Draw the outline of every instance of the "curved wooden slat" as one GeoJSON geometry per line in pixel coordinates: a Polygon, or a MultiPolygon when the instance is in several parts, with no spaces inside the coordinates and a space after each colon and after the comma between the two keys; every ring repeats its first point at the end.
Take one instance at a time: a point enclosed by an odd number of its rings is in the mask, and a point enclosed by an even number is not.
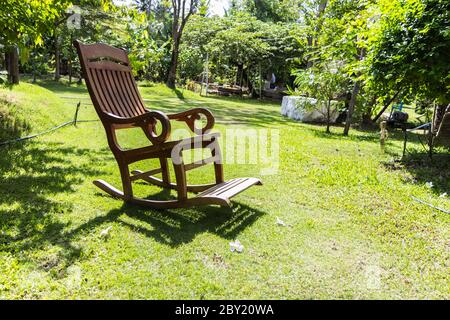
{"type": "Polygon", "coordinates": [[[100,81],[99,74],[98,70],[96,70],[92,69],[87,72],[91,75],[92,83],[91,87],[94,92],[94,96],[96,100],[97,99],[98,106],[104,111],[108,112],[113,113],[115,112],[104,95],[102,90],[100,87],[100,81]]]}
{"type": "Polygon", "coordinates": [[[125,64],[128,65],[130,64],[126,51],[121,49],[112,47],[102,43],[93,44],[85,45],[87,44],[82,44],[78,42],[81,50],[85,59],[90,60],[107,57],[125,64]]]}
{"type": "Polygon", "coordinates": [[[120,74],[122,81],[122,83],[125,89],[129,94],[128,95],[130,102],[134,107],[137,111],[139,113],[145,112],[145,108],[142,107],[142,103],[138,91],[136,94],[135,90],[137,90],[132,86],[130,85],[129,78],[132,74],[130,73],[121,72],[120,74]]]}
{"type": "Polygon", "coordinates": [[[105,75],[108,85],[105,89],[105,91],[110,97],[116,107],[116,108],[118,112],[118,116],[126,118],[134,117],[133,116],[126,108],[120,96],[118,87],[117,86],[114,76],[113,71],[107,70],[102,70],[105,74],[105,75]]]}
{"type": "Polygon", "coordinates": [[[102,61],[90,61],[87,63],[87,67],[93,69],[97,69],[112,70],[129,72],[132,69],[128,66],[123,65],[112,61],[104,60],[102,61]]]}
{"type": "Polygon", "coordinates": [[[136,83],[131,72],[127,73],[125,78],[126,78],[128,85],[130,89],[130,93],[134,100],[136,104],[135,104],[141,113],[146,111],[145,105],[140,94],[136,83]]]}
{"type": "Polygon", "coordinates": [[[111,94],[111,89],[107,88],[111,88],[107,75],[107,71],[98,69],[96,70],[98,75],[101,80],[100,82],[96,84],[98,86],[105,98],[108,103],[109,104],[113,114],[115,114],[119,116],[122,114],[116,103],[114,98],[111,94]]]}
{"type": "Polygon", "coordinates": [[[138,111],[133,102],[131,102],[130,97],[130,92],[126,90],[126,88],[124,84],[122,76],[122,72],[116,71],[114,73],[114,78],[115,78],[118,90],[118,94],[122,100],[124,104],[124,108],[127,109],[130,114],[134,117],[139,115],[138,111]]]}

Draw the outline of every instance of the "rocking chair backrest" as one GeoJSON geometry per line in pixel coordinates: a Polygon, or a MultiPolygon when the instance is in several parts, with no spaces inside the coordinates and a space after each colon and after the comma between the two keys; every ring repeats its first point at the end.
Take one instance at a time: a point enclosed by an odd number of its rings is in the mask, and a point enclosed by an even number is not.
{"type": "Polygon", "coordinates": [[[109,113],[119,117],[128,118],[134,117],[146,113],[146,110],[134,79],[127,54],[124,50],[116,48],[103,44],[85,45],[76,40],[74,44],[77,49],[84,77],[93,103],[100,118],[104,120],[105,113],[109,113]]]}

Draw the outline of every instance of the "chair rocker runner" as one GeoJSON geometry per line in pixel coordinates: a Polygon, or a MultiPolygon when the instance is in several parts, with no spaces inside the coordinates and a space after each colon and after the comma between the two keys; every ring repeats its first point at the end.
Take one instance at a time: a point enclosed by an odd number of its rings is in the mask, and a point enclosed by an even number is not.
{"type": "Polygon", "coordinates": [[[95,185],[112,196],[126,201],[159,209],[180,208],[204,205],[210,205],[231,206],[229,199],[254,185],[262,185],[261,180],[254,178],[242,178],[224,181],[222,159],[218,141],[219,133],[208,133],[214,126],[215,119],[209,110],[202,108],[196,108],[185,112],[168,115],[158,111],[151,111],[146,109],[134,79],[127,54],[124,50],[102,44],[85,45],[75,40],[74,45],[77,49],[82,69],[89,93],[97,113],[105,129],[109,146],[119,166],[124,191],[119,190],[102,180],[93,181],[95,185]],[[137,198],[133,196],[132,183],[137,180],[142,180],[159,187],[177,190],[177,200],[159,201],[137,198]],[[143,148],[128,150],[121,148],[116,137],[116,129],[141,128],[152,145],[143,148]],[[215,171],[215,183],[204,185],[188,185],[186,179],[186,172],[200,167],[207,164],[213,164],[215,171]],[[189,128],[197,136],[177,141],[170,141],[171,125],[171,120],[186,123],[189,128]],[[210,149],[212,157],[188,164],[184,163],[182,155],[183,150],[210,149]],[[160,168],[147,171],[133,171],[130,175],[129,164],[148,159],[159,159],[160,168]],[[169,160],[172,162],[177,183],[171,183],[169,171],[169,160]],[[202,116],[206,118],[206,124],[202,129],[197,129],[195,123],[202,116]],[[196,197],[188,198],[188,192],[199,193],[196,197]],[[157,134],[156,127],[159,122],[161,126],[161,133],[157,134]],[[162,179],[155,177],[156,174],[162,174],[162,179]]]}

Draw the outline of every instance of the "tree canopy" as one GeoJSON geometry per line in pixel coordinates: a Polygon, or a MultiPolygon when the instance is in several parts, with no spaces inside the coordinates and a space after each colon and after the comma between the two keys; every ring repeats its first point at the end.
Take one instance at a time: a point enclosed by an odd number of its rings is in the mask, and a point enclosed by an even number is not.
{"type": "MultiPolygon", "coordinates": [[[[260,86],[262,81],[274,74],[279,82],[300,94],[314,94],[305,84],[304,79],[319,79],[325,83],[330,79],[338,92],[334,96],[345,97],[348,111],[346,123],[371,119],[375,120],[395,98],[418,103],[429,101],[447,105],[450,100],[450,1],[443,0],[233,0],[224,17],[210,16],[207,0],[157,0],[133,0],[131,5],[121,6],[110,0],[4,0],[0,8],[0,51],[5,53],[5,66],[9,72],[33,73],[34,77],[52,72],[58,80],[60,74],[79,76],[79,66],[72,45],[74,38],[87,42],[103,42],[127,49],[137,78],[167,83],[171,86],[193,80],[199,80],[207,63],[211,77],[219,82],[242,83],[242,79],[251,87],[260,86]],[[80,10],[81,22],[77,28],[71,28],[67,23],[73,13],[74,5],[80,10]],[[338,77],[327,71],[331,65],[337,66],[338,77]],[[331,79],[321,78],[331,74],[331,79]]],[[[320,96],[316,89],[314,95],[320,96]]]]}
{"type": "Polygon", "coordinates": [[[373,76],[373,80],[381,89],[398,88],[413,95],[434,100],[444,104],[450,103],[450,2],[445,0],[425,0],[421,1],[409,1],[404,4],[397,4],[398,11],[393,14],[384,17],[379,41],[374,46],[370,69],[373,76]]]}

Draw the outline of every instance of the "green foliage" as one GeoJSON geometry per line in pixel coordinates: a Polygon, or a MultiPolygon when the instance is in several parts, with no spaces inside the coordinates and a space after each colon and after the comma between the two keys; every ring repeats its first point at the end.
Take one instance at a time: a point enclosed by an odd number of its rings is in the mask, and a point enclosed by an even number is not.
{"type": "Polygon", "coordinates": [[[373,54],[371,68],[374,82],[378,84],[381,89],[400,88],[416,97],[435,100],[439,103],[445,104],[450,103],[450,2],[446,0],[430,0],[414,1],[397,2],[397,13],[383,17],[380,40],[376,45],[373,54]]]}
{"type": "Polygon", "coordinates": [[[127,37],[126,42],[126,47],[129,48],[130,59],[135,74],[140,78],[155,81],[164,81],[170,61],[170,49],[171,45],[170,30],[171,19],[170,18],[169,10],[163,3],[157,2],[157,7],[148,7],[149,3],[145,1],[137,1],[137,10],[133,8],[123,8],[122,16],[128,17],[125,24],[127,37]]]}
{"type": "Polygon", "coordinates": [[[318,100],[326,102],[338,98],[340,94],[348,89],[348,78],[346,78],[339,65],[328,62],[329,63],[316,64],[312,67],[305,70],[299,70],[295,73],[296,77],[295,84],[299,92],[318,99],[318,100]]]}
{"type": "MultiPolygon", "coordinates": [[[[357,0],[332,0],[326,1],[312,0],[307,2],[302,6],[303,18],[301,22],[305,27],[306,36],[308,40],[308,53],[305,57],[304,65],[311,70],[305,72],[315,74],[315,78],[320,79],[324,64],[338,66],[341,84],[336,89],[335,95],[344,97],[349,105],[355,83],[360,87],[358,95],[354,97],[356,105],[350,119],[361,120],[370,116],[374,109],[374,105],[378,96],[382,101],[381,95],[384,99],[387,93],[381,94],[371,80],[367,55],[371,53],[378,38],[379,28],[378,16],[379,12],[379,5],[376,1],[368,0],[361,1],[357,0]]],[[[296,83],[303,83],[300,77],[296,83]]],[[[325,70],[325,83],[327,82],[325,70]]],[[[297,70],[296,75],[300,76],[297,70]]]]}
{"type": "Polygon", "coordinates": [[[279,24],[263,22],[246,13],[237,13],[237,14],[222,18],[194,17],[186,27],[182,49],[182,70],[190,70],[187,76],[194,77],[201,73],[207,53],[211,63],[210,69],[214,76],[220,78],[231,78],[236,77],[235,67],[241,66],[248,71],[254,82],[258,79],[260,67],[264,76],[268,72],[276,73],[277,77],[287,81],[289,76],[289,71],[293,63],[293,59],[301,55],[303,45],[295,37],[298,29],[296,24],[279,24]]]}
{"type": "Polygon", "coordinates": [[[20,45],[25,46],[26,43],[30,42],[38,46],[43,43],[42,35],[51,30],[53,21],[65,13],[65,10],[71,2],[67,0],[3,0],[0,9],[0,44],[7,45],[20,45]]]}
{"type": "Polygon", "coordinates": [[[292,22],[296,21],[299,17],[299,9],[301,1],[297,0],[243,0],[242,2],[234,6],[235,11],[248,12],[259,20],[267,22],[292,22]]]}

